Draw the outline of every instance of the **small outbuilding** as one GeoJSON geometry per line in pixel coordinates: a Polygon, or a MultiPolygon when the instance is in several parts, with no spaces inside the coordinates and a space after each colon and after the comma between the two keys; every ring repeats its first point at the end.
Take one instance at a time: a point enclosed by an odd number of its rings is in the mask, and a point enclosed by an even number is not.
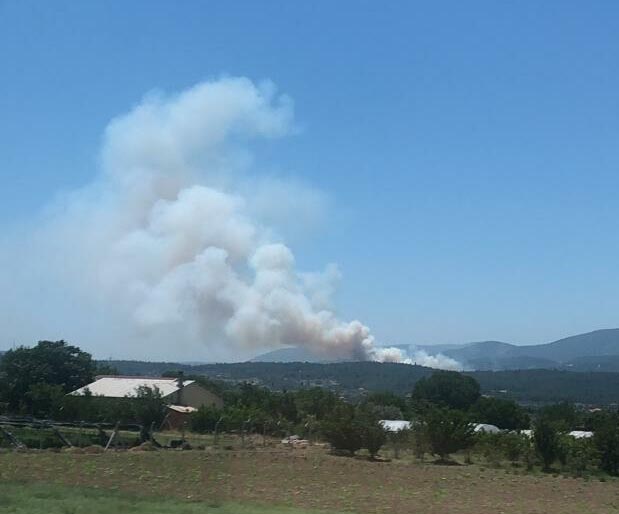
{"type": "Polygon", "coordinates": [[[379,423],[384,429],[385,431],[390,432],[399,432],[405,430],[411,429],[411,422],[404,420],[380,420],[379,423]]]}
{"type": "Polygon", "coordinates": [[[479,423],[477,424],[473,424],[473,431],[476,433],[484,433],[493,434],[500,433],[501,430],[496,426],[491,424],[487,424],[479,423]]]}
{"type": "Polygon", "coordinates": [[[592,431],[587,431],[575,430],[577,431],[572,431],[568,433],[568,435],[576,439],[585,439],[592,438],[594,434],[592,431]]]}
{"type": "Polygon", "coordinates": [[[198,409],[188,406],[172,405],[168,405],[166,415],[161,425],[161,429],[175,430],[179,430],[183,429],[189,425],[191,413],[197,412],[198,409]]]}

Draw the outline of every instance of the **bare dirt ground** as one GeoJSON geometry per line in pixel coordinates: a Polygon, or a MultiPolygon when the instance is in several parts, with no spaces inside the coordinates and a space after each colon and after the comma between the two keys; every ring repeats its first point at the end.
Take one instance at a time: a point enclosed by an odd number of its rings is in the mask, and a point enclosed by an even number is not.
{"type": "Polygon", "coordinates": [[[619,480],[587,480],[548,475],[526,475],[506,470],[485,468],[481,466],[442,466],[401,461],[377,462],[328,455],[321,447],[305,450],[288,450],[272,449],[236,451],[196,451],[112,452],[101,454],[38,452],[0,454],[0,484],[19,481],[88,486],[104,489],[118,490],[146,496],[171,496],[193,501],[233,501],[361,513],[488,514],[532,514],[537,513],[578,514],[619,512],[619,480]]]}

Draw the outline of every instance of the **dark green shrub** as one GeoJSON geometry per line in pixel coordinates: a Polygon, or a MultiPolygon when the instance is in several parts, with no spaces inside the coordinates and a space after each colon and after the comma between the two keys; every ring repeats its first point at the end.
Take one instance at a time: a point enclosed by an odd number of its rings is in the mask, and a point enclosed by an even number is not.
{"type": "Polygon", "coordinates": [[[542,461],[544,471],[549,471],[552,465],[558,457],[560,452],[559,443],[559,433],[555,424],[542,416],[535,424],[533,436],[533,441],[536,452],[542,461]]]}
{"type": "Polygon", "coordinates": [[[444,408],[430,408],[425,412],[423,417],[425,422],[427,439],[432,453],[439,456],[439,462],[448,462],[450,454],[469,448],[474,442],[474,435],[473,428],[466,414],[456,410],[452,410],[444,408]]]}

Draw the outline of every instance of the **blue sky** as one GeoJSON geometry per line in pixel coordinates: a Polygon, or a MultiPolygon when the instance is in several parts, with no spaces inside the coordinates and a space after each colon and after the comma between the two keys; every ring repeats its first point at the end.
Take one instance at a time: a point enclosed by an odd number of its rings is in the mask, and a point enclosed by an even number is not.
{"type": "Polygon", "coordinates": [[[57,193],[87,184],[95,177],[102,130],[111,118],[125,112],[150,90],[178,91],[207,78],[228,74],[271,80],[294,100],[298,134],[257,149],[262,166],[315,186],[329,196],[330,208],[320,228],[291,241],[300,267],[311,270],[336,261],[343,275],[337,294],[338,312],[345,318],[359,318],[372,327],[380,342],[424,344],[494,339],[520,343],[542,342],[579,332],[619,326],[619,238],[617,234],[619,175],[619,4],[613,1],[433,2],[199,2],[37,2],[0,0],[0,228],[37,214],[57,193]]]}

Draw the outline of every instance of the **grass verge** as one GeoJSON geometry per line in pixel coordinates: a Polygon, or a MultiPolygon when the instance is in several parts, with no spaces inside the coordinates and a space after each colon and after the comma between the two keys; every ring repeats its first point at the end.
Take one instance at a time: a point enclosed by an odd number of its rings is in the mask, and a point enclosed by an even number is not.
{"type": "Polygon", "coordinates": [[[0,513],[23,514],[109,514],[113,512],[125,514],[292,514],[318,514],[318,511],[309,511],[292,508],[266,507],[246,504],[210,502],[195,502],[175,499],[138,497],[116,492],[105,491],[89,488],[39,484],[1,483],[0,488],[0,513]]]}

